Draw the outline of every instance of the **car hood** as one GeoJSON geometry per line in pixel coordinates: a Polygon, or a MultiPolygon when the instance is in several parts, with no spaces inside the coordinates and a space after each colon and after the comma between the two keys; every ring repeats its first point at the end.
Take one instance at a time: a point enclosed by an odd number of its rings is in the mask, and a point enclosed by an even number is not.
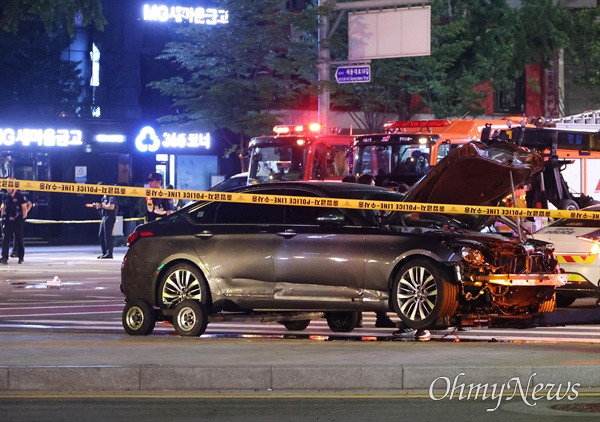
{"type": "Polygon", "coordinates": [[[451,152],[437,164],[407,192],[404,201],[409,202],[471,205],[486,206],[497,206],[500,200],[512,192],[511,175],[513,185],[517,187],[525,182],[534,174],[543,170],[543,158],[538,152],[530,152],[511,143],[505,142],[498,142],[488,145],[478,141],[473,141],[451,152]]]}

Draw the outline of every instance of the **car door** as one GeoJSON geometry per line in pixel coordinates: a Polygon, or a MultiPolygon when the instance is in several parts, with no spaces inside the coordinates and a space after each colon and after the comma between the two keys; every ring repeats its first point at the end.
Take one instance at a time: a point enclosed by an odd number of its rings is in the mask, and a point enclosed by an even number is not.
{"type": "Polygon", "coordinates": [[[195,227],[195,249],[204,265],[204,269],[226,297],[243,301],[259,298],[272,298],[274,289],[273,264],[273,253],[274,241],[278,240],[273,223],[283,222],[283,206],[224,202],[209,204],[201,217],[203,221],[195,227]]]}
{"type": "MultiPolygon", "coordinates": [[[[279,301],[278,305],[292,307],[296,305],[314,309],[323,306],[324,302],[333,302],[351,304],[354,299],[360,301],[365,275],[365,246],[363,228],[354,224],[339,208],[320,208],[304,206],[285,206],[285,223],[278,228],[274,245],[274,276],[276,283],[275,298],[279,301]]],[[[287,189],[286,195],[311,197],[316,195],[310,191],[287,189]]]]}

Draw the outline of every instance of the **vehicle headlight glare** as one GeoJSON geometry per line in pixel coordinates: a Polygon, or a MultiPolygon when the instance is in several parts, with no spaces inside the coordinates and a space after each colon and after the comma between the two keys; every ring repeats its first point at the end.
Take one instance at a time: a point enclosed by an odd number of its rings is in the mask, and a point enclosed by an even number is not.
{"type": "Polygon", "coordinates": [[[461,250],[461,254],[464,260],[472,264],[476,265],[480,265],[485,263],[485,260],[483,254],[479,250],[466,247],[461,250]]]}

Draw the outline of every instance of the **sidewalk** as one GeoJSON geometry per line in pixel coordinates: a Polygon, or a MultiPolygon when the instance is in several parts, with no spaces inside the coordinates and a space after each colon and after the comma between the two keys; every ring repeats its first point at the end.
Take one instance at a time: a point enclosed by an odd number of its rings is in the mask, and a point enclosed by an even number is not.
{"type": "Polygon", "coordinates": [[[146,337],[131,337],[126,335],[38,334],[0,333],[0,394],[16,391],[92,391],[223,390],[401,390],[428,389],[437,378],[436,388],[443,388],[457,377],[459,383],[505,384],[516,376],[524,387],[540,383],[567,384],[579,383],[581,388],[591,387],[600,388],[600,346],[591,344],[552,345],[539,343],[468,343],[422,342],[318,341],[270,339],[186,338],[169,335],[154,335],[146,337]]]}

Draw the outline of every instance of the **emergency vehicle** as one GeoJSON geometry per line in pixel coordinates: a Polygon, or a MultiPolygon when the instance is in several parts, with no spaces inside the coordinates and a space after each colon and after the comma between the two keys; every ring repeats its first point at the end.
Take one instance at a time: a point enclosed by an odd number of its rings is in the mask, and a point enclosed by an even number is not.
{"type": "Polygon", "coordinates": [[[599,203],[600,193],[600,110],[579,114],[579,121],[572,123],[576,116],[571,116],[553,120],[537,119],[535,127],[516,127],[500,130],[486,129],[482,134],[482,141],[497,140],[506,140],[543,153],[545,157],[545,167],[543,172],[534,177],[527,193],[527,206],[548,208],[548,202],[559,209],[575,210],[599,203]]]}
{"type": "Polygon", "coordinates": [[[484,119],[459,119],[455,120],[443,119],[426,120],[392,121],[384,124],[384,131],[391,133],[422,134],[431,134],[439,136],[439,141],[431,145],[430,158],[430,165],[434,166],[452,150],[461,146],[471,141],[480,140],[482,131],[489,125],[494,130],[502,130],[516,126],[528,125],[522,117],[505,117],[507,118],[494,120],[484,119]]]}
{"type": "Polygon", "coordinates": [[[273,128],[275,135],[253,137],[249,143],[250,157],[248,183],[251,184],[298,180],[340,180],[349,174],[349,163],[346,155],[353,139],[353,135],[321,134],[322,126],[318,124],[305,125],[278,125],[273,128]]]}
{"type": "Polygon", "coordinates": [[[555,119],[550,119],[546,124],[561,130],[570,130],[593,134],[589,147],[570,149],[564,148],[559,144],[557,150],[557,155],[559,159],[570,161],[566,167],[561,172],[564,179],[567,184],[572,191],[591,197],[596,201],[600,201],[600,110],[595,110],[555,119]]]}
{"type": "Polygon", "coordinates": [[[521,125],[523,118],[510,117],[502,120],[453,120],[443,119],[399,121],[391,121],[384,124],[384,133],[365,135],[356,137],[352,150],[352,174],[358,175],[365,174],[372,174],[376,177],[376,185],[391,186],[395,184],[404,183],[410,186],[417,181],[451,151],[469,142],[480,139],[482,132],[487,125],[495,129],[504,130],[514,125],[521,125]]]}
{"type": "Polygon", "coordinates": [[[427,134],[416,134],[394,133],[389,133],[362,135],[356,137],[351,149],[352,158],[351,163],[352,167],[351,172],[355,175],[372,174],[375,178],[376,185],[390,187],[394,185],[403,183],[411,186],[430,170],[430,155],[432,147],[439,139],[439,135],[427,134]]]}

